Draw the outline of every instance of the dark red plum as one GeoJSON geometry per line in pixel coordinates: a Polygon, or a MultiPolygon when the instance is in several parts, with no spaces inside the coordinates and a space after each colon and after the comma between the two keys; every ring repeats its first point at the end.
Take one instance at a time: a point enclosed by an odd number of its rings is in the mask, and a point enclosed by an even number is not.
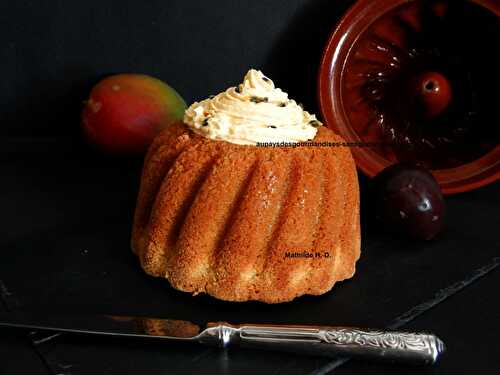
{"type": "Polygon", "coordinates": [[[419,165],[400,163],[391,166],[382,171],[375,179],[375,194],[377,217],[388,230],[405,233],[414,238],[426,240],[431,240],[443,230],[445,215],[445,202],[440,187],[431,172],[419,165]]]}

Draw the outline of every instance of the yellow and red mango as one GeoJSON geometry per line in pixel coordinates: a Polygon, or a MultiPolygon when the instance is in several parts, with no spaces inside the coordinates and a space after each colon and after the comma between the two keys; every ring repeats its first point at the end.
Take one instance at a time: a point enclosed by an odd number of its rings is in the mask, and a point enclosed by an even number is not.
{"type": "Polygon", "coordinates": [[[108,77],[97,83],[91,91],[82,113],[82,126],[88,139],[107,151],[115,153],[141,153],[145,152],[155,136],[162,130],[173,123],[182,120],[186,108],[186,104],[182,97],[172,88],[160,80],[150,76],[139,74],[120,74],[108,77]]]}

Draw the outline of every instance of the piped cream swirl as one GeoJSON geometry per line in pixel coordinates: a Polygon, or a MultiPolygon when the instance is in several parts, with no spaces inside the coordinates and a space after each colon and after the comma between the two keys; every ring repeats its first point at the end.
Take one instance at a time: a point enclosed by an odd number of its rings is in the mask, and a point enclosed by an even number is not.
{"type": "Polygon", "coordinates": [[[193,103],[185,112],[184,121],[193,131],[210,139],[221,140],[242,145],[254,145],[260,142],[298,142],[312,140],[316,135],[317,127],[322,125],[314,115],[310,114],[293,100],[289,99],[287,94],[280,89],[275,87],[274,83],[260,71],[252,69],[246,75],[242,84],[232,87],[217,95],[199,102],[193,103]]]}

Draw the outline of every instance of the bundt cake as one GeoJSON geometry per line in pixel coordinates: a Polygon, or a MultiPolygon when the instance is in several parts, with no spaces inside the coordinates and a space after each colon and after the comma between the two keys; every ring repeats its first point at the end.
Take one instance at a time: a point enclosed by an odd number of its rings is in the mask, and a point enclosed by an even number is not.
{"type": "Polygon", "coordinates": [[[204,101],[194,104],[186,111],[184,122],[172,125],[156,137],[145,159],[133,227],[132,247],[144,270],[150,275],[167,278],[174,288],[195,294],[203,292],[223,300],[234,301],[258,300],[269,303],[289,301],[304,294],[319,295],[330,290],[335,282],[353,276],[360,253],[359,200],[357,175],[353,159],[348,147],[338,147],[343,140],[305,111],[259,71],[251,70],[242,84],[204,101]]]}

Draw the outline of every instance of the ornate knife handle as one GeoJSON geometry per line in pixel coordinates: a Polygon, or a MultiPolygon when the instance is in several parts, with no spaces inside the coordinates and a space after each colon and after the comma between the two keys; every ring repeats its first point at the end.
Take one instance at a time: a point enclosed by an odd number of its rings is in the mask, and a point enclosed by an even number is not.
{"type": "Polygon", "coordinates": [[[391,332],[342,327],[287,326],[267,325],[232,325],[225,323],[210,323],[207,329],[198,336],[198,340],[205,344],[227,347],[237,344],[243,347],[247,347],[294,352],[300,354],[305,354],[335,357],[349,357],[359,359],[378,360],[416,364],[434,364],[445,349],[443,342],[435,335],[423,333],[391,332]]]}

